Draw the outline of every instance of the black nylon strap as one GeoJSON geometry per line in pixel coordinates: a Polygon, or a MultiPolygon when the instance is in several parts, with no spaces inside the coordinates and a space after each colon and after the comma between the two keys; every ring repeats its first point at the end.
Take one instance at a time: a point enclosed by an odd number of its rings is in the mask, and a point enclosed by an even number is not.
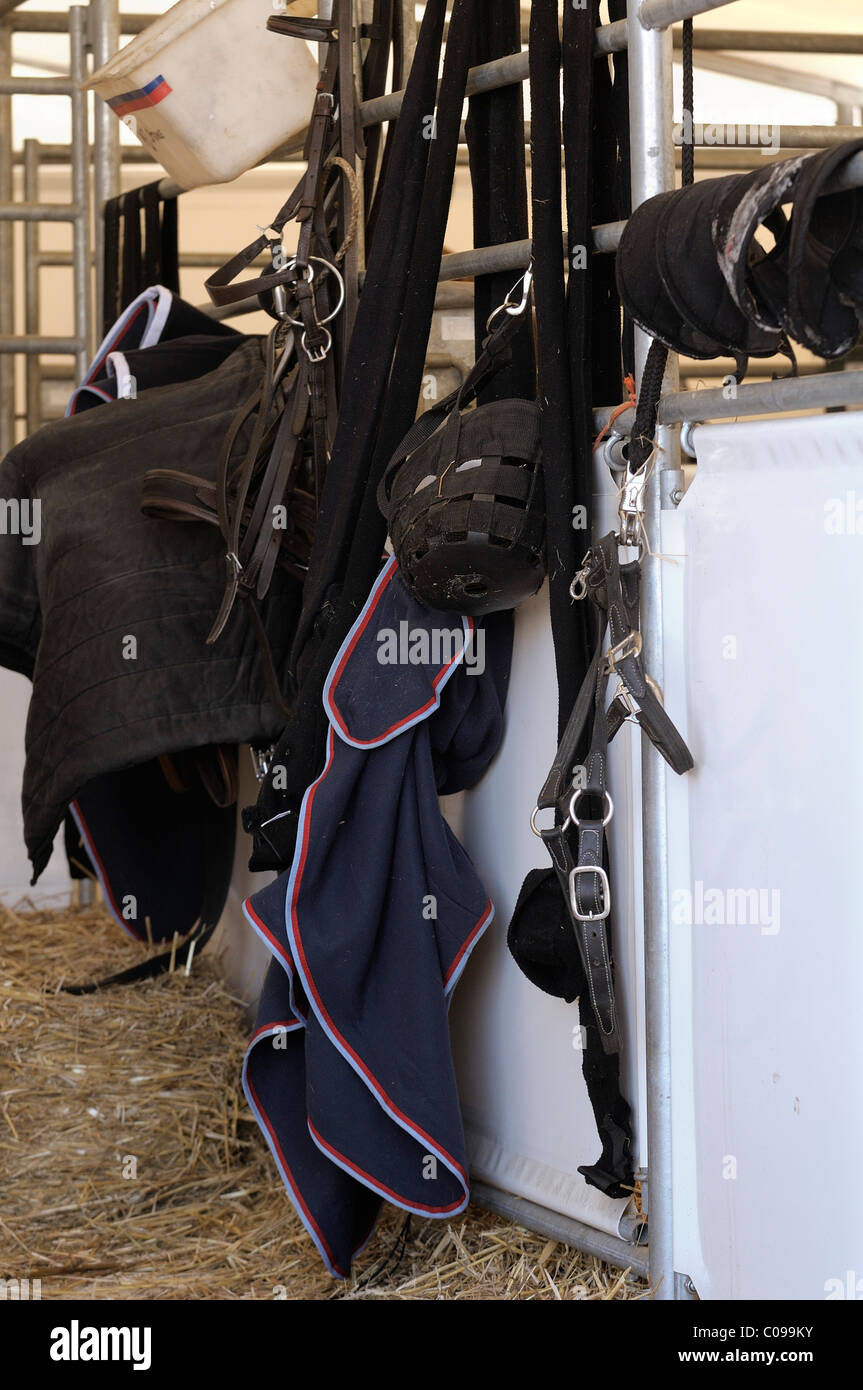
{"type": "Polygon", "coordinates": [[[103,275],[103,298],[102,337],[106,336],[120,314],[119,296],[120,292],[120,198],[113,198],[106,202],[104,208],[103,275]]]}
{"type": "MultiPolygon", "coordinates": [[[[470,96],[466,129],[472,189],[474,248],[524,240],[529,237],[524,144],[524,103],[521,83],[470,96]]],[[[519,0],[479,0],[474,29],[475,43],[472,65],[479,65],[521,50],[521,17],[519,0]]],[[[511,345],[511,358],[477,391],[480,403],[517,397],[536,398],[536,370],[531,319],[527,315],[511,345]]],[[[513,278],[512,272],[499,272],[474,278],[475,341],[480,344],[486,335],[486,325],[492,311],[505,300],[513,278]]]]}
{"type": "Polygon", "coordinates": [[[560,167],[561,134],[559,84],[561,58],[557,0],[533,0],[530,21],[530,66],[534,290],[537,324],[539,395],[542,406],[542,453],[547,515],[547,545],[549,557],[549,594],[559,698],[559,733],[575,700],[587,663],[588,639],[581,611],[574,614],[568,586],[579,565],[579,545],[572,523],[577,497],[573,468],[572,378],[570,374],[564,272],[561,254],[562,209],[560,167]]]}

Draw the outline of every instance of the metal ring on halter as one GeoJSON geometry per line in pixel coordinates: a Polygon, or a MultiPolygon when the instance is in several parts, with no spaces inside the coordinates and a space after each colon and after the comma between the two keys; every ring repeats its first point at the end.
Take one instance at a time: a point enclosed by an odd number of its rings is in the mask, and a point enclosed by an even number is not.
{"type": "MultiPolygon", "coordinates": [[[[339,297],[335,308],[322,320],[317,321],[322,326],[332,320],[340,311],[345,301],[345,284],[344,279],[337,267],[323,258],[310,255],[308,268],[309,272],[308,283],[312,281],[313,275],[312,261],[324,266],[334,274],[339,284],[339,297]]],[[[301,318],[290,318],[286,321],[297,327],[303,327],[303,322],[301,318]]],[[[295,256],[286,265],[286,269],[296,264],[295,256]]]]}
{"type": "MultiPolygon", "coordinates": [[[[588,793],[588,789],[584,788],[577,788],[574,792],[570,800],[569,809],[569,814],[573,824],[577,827],[580,827],[582,823],[576,815],[575,808],[580,798],[588,793]]],[[[609,824],[612,818],[614,809],[612,800],[608,791],[604,790],[602,794],[607,805],[607,811],[602,820],[602,826],[605,827],[609,824]]]]}
{"type": "Polygon", "coordinates": [[[554,831],[565,832],[569,827],[572,822],[569,815],[560,827],[552,826],[548,830],[544,831],[537,826],[536,817],[541,809],[551,809],[549,808],[541,808],[537,806],[533,810],[530,815],[530,827],[534,834],[539,838],[544,838],[544,836],[554,831]]]}
{"type": "Polygon", "coordinates": [[[322,328],[327,340],[325,345],[321,345],[317,350],[310,351],[307,345],[307,334],[305,329],[301,335],[300,344],[303,350],[311,362],[321,362],[327,357],[332,345],[332,336],[322,323],[318,323],[318,327],[322,328]]]}

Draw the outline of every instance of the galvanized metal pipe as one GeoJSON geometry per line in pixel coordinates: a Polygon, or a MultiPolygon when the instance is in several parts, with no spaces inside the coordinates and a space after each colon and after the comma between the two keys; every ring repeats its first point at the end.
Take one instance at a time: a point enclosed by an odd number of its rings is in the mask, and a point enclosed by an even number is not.
{"type": "Polygon", "coordinates": [[[89,147],[87,95],[81,88],[86,79],[87,9],[83,6],[72,6],[69,11],[70,33],[70,70],[75,90],[72,99],[71,143],[72,153],[72,201],[80,211],[73,223],[73,279],[75,335],[81,345],[76,354],[80,380],[85,376],[89,360],[96,347],[92,331],[92,286],[90,256],[90,210],[89,147]]]}
{"type": "Polygon", "coordinates": [[[33,353],[72,354],[78,354],[80,350],[80,342],[76,337],[11,335],[2,334],[0,338],[0,354],[4,355],[3,360],[11,361],[11,355],[18,353],[29,354],[33,353]]]}
{"type": "MultiPolygon", "coordinates": [[[[763,63],[732,54],[699,52],[694,54],[695,67],[750,81],[780,87],[824,97],[837,103],[860,104],[863,99],[863,87],[853,85],[815,73],[805,72],[775,64],[763,63]]],[[[844,117],[840,116],[839,120],[844,124],[844,117]]]]}
{"type": "MultiPolygon", "coordinates": [[[[662,398],[658,411],[659,424],[665,428],[688,422],[698,423],[742,417],[863,405],[863,369],[852,369],[827,372],[808,372],[800,376],[740,385],[735,396],[729,399],[726,389],[714,388],[671,392],[662,398]]],[[[636,412],[629,408],[617,416],[614,425],[615,431],[625,436],[631,434],[636,412]]],[[[598,431],[607,425],[614,407],[596,408],[593,413],[594,428],[598,431]]]]}
{"type": "Polygon", "coordinates": [[[28,222],[73,222],[81,216],[81,207],[75,203],[52,204],[8,201],[0,204],[0,222],[13,222],[17,221],[28,222]]]}
{"type": "MultiPolygon", "coordinates": [[[[694,32],[694,49],[765,53],[780,52],[807,54],[863,54],[863,34],[825,34],[790,31],[719,30],[711,27],[703,28],[696,26],[694,32]]],[[[681,31],[677,30],[673,35],[674,46],[678,48],[682,45],[681,31]]]]}
{"type": "Polygon", "coordinates": [[[11,76],[0,79],[0,95],[56,95],[68,97],[73,96],[74,86],[68,78],[40,77],[29,77],[11,76]]]}
{"type": "Polygon", "coordinates": [[[694,17],[736,2],[736,0],[642,0],[634,15],[632,9],[627,9],[630,19],[636,18],[644,28],[652,30],[663,29],[675,22],[694,17]]]}
{"type": "Polygon", "coordinates": [[[663,398],[659,408],[659,423],[669,426],[689,421],[728,419],[743,416],[840,407],[863,403],[863,370],[851,369],[738,386],[734,399],[726,399],[727,392],[717,389],[677,392],[663,398]]]}
{"type": "MultiPolygon", "coordinates": [[[[95,256],[95,323],[101,328],[103,318],[104,238],[104,207],[106,202],[121,192],[120,124],[106,102],[96,97],[93,108],[93,181],[95,256]]],[[[90,41],[95,69],[104,66],[119,48],[121,25],[118,0],[90,0],[90,41]]]]}
{"type": "Polygon", "coordinates": [[[823,125],[803,126],[780,124],[773,126],[756,122],[700,123],[696,121],[694,125],[694,145],[699,148],[746,147],[756,153],[762,148],[773,148],[775,143],[779,149],[823,149],[839,145],[860,137],[859,127],[842,125],[823,125]],[[759,134],[762,130],[768,137],[759,145],[759,134]]]}
{"type": "MultiPolygon", "coordinates": [[[[0,336],[15,334],[15,299],[14,228],[9,220],[0,220],[0,336]]],[[[0,359],[0,457],[13,447],[15,440],[15,364],[13,359],[4,355],[0,359]]],[[[12,151],[13,130],[11,97],[0,93],[0,203],[11,203],[14,195],[12,151]]],[[[11,73],[12,59],[11,32],[6,24],[0,24],[0,76],[7,77],[11,73]]]]}
{"type": "Polygon", "coordinates": [[[648,1278],[647,1247],[631,1244],[617,1237],[599,1231],[577,1220],[553,1211],[529,1200],[502,1191],[476,1179],[471,1179],[471,1202],[523,1226],[528,1229],[599,1258],[617,1267],[631,1270],[635,1276],[648,1278]]]}
{"type": "MultiPolygon", "coordinates": [[[[29,335],[38,336],[40,325],[39,276],[39,224],[31,221],[24,226],[24,256],[25,332],[29,335]]],[[[41,426],[41,368],[37,355],[28,354],[25,360],[26,403],[25,408],[26,429],[28,435],[41,426]]],[[[37,202],[39,195],[39,143],[29,138],[23,142],[24,170],[23,189],[25,200],[37,202]]]]}
{"type": "MultiPolygon", "coordinates": [[[[68,23],[66,13],[60,11],[54,12],[25,11],[11,15],[7,21],[13,32],[36,33],[68,33],[68,23]]],[[[120,32],[125,35],[134,35],[139,33],[150,25],[158,17],[154,14],[125,14],[120,17],[120,32]]]]}
{"type": "MultiPolygon", "coordinates": [[[[675,1297],[673,1245],[670,988],[666,804],[664,762],[647,738],[642,739],[642,840],[645,959],[645,1002],[647,1045],[647,1149],[650,1276],[657,1300],[670,1301],[675,1297]]],[[[672,48],[670,31],[656,32],[637,22],[642,0],[628,0],[631,173],[633,207],[675,185],[672,138],[672,48]]],[[[645,667],[661,687],[663,683],[662,579],[660,560],[644,553],[642,561],[642,630],[645,667]]],[[[661,515],[660,464],[656,465],[645,486],[645,526],[649,550],[658,556],[661,515]]],[[[636,333],[636,373],[639,386],[649,345],[647,335],[636,333]]],[[[666,389],[676,387],[676,359],[671,355],[666,389]]],[[[659,455],[665,465],[677,463],[672,449],[668,455],[659,455]]]]}

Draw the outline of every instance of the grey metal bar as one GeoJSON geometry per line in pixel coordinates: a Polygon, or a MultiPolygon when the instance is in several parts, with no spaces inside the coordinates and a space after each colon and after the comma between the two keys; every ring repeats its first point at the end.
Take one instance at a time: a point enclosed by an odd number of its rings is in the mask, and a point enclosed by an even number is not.
{"type": "MultiPolygon", "coordinates": [[[[25,332],[29,335],[38,336],[40,325],[39,275],[39,223],[26,223],[24,230],[24,258],[25,332]]],[[[28,435],[38,429],[42,423],[41,396],[42,392],[40,363],[36,354],[28,354],[25,361],[26,407],[26,429],[28,435]]],[[[36,202],[39,196],[39,146],[37,141],[30,139],[23,142],[24,170],[23,192],[26,200],[36,202]]]]}
{"type": "MultiPolygon", "coordinates": [[[[666,879],[667,841],[664,763],[648,739],[642,739],[642,825],[647,1093],[649,1269],[657,1300],[674,1300],[671,1114],[671,1066],[668,891],[666,879]]],[[[630,24],[629,65],[632,204],[635,208],[647,198],[675,186],[672,138],[672,47],[670,31],[654,32],[638,23],[640,0],[627,0],[630,24]]],[[[648,542],[642,560],[642,630],[645,667],[662,687],[663,681],[662,581],[659,536],[661,517],[660,466],[655,466],[645,485],[645,527],[648,542]]],[[[636,333],[637,382],[639,386],[649,345],[647,335],[636,333]]],[[[672,354],[667,379],[672,388],[676,385],[677,360],[672,354]]],[[[662,461],[676,463],[673,452],[662,461]]],[[[661,8],[654,6],[651,12],[654,19],[661,8]]]]}
{"type": "MultiPolygon", "coordinates": [[[[814,126],[779,125],[768,128],[779,133],[778,148],[785,150],[790,147],[801,149],[823,149],[842,144],[849,140],[859,138],[859,127],[842,125],[814,126]]],[[[761,147],[758,140],[759,129],[767,130],[766,124],[750,123],[704,123],[699,131],[700,122],[696,121],[694,126],[695,144],[698,148],[748,147],[756,154],[761,147]],[[725,134],[713,136],[724,130],[725,134]],[[739,139],[741,133],[745,138],[739,139]]]]}
{"type": "Polygon", "coordinates": [[[59,204],[16,202],[0,202],[0,222],[39,222],[43,221],[56,222],[74,222],[81,214],[81,210],[75,203],[59,204]]]}
{"type": "Polygon", "coordinates": [[[669,426],[684,422],[735,418],[742,416],[788,412],[863,404],[863,370],[846,370],[739,386],[735,399],[725,400],[722,389],[708,389],[674,393],[662,398],[659,409],[659,422],[669,426]]]}
{"type": "MultiPolygon", "coordinates": [[[[644,28],[654,30],[665,28],[675,22],[700,15],[736,2],[736,0],[643,0],[637,10],[637,18],[644,28]]],[[[629,18],[634,18],[633,11],[628,9],[629,18]]]]}
{"type": "MultiPolygon", "coordinates": [[[[13,32],[36,33],[68,33],[68,25],[66,13],[61,11],[53,12],[25,11],[10,16],[8,22],[13,32]]],[[[150,25],[158,16],[154,14],[125,14],[120,17],[120,32],[125,35],[135,35],[150,25]]],[[[2,0],[0,0],[0,13],[2,13],[2,0]]]]}
{"type": "MultiPolygon", "coordinates": [[[[852,368],[833,372],[806,371],[798,377],[745,384],[739,387],[734,399],[727,399],[724,390],[714,388],[671,392],[662,398],[659,408],[659,423],[665,428],[689,421],[697,423],[748,416],[863,405],[863,369],[852,368]]],[[[635,411],[629,408],[616,417],[614,430],[624,436],[630,433],[634,425],[635,411]]],[[[614,407],[608,406],[593,411],[594,427],[598,431],[608,423],[614,407]]],[[[695,375],[687,367],[686,376],[695,375]]]]}
{"type": "MultiPolygon", "coordinates": [[[[235,252],[182,252],[179,257],[180,266],[191,268],[210,268],[224,264],[235,252]]],[[[55,251],[39,252],[38,261],[39,266],[66,267],[73,265],[72,252],[55,251]]],[[[263,267],[271,263],[266,257],[258,257],[249,265],[263,267]]]]}
{"type": "MultiPolygon", "coordinates": [[[[0,335],[14,335],[15,323],[15,299],[14,228],[10,222],[0,220],[0,335]]],[[[5,455],[15,442],[15,364],[12,358],[0,355],[0,456],[5,455]]],[[[0,95],[0,203],[11,203],[14,191],[13,182],[12,145],[13,137],[12,101],[9,95],[0,95]]],[[[0,77],[11,74],[12,58],[11,32],[6,24],[0,23],[0,77]]]]}
{"type": "MultiPolygon", "coordinates": [[[[694,30],[694,49],[765,53],[778,52],[809,54],[863,54],[863,34],[827,34],[781,31],[721,30],[696,26],[694,30]]],[[[680,30],[673,33],[674,46],[680,48],[682,41],[680,30]]]]}
{"type": "Polygon", "coordinates": [[[622,19],[599,27],[596,31],[595,46],[597,54],[610,54],[626,50],[628,43],[628,19],[622,19]]]}
{"type": "MultiPolygon", "coordinates": [[[[528,74],[528,55],[525,50],[472,68],[469,72],[466,91],[468,95],[492,90],[526,80],[528,74]]],[[[365,127],[394,119],[398,115],[405,93],[401,90],[362,102],[360,109],[361,124],[365,127]]]]}
{"type": "Polygon", "coordinates": [[[74,87],[68,78],[63,79],[51,77],[26,77],[17,76],[0,78],[0,95],[56,95],[69,97],[73,95],[74,87]]]}
{"type": "MultiPolygon", "coordinates": [[[[715,170],[724,171],[748,170],[789,157],[795,153],[803,153],[798,149],[785,149],[774,154],[762,155],[759,148],[751,146],[747,148],[725,146],[713,149],[706,147],[700,147],[697,164],[697,171],[715,170]]],[[[679,165],[681,161],[681,146],[675,146],[675,162],[679,165]]]]}
{"type": "MultiPolygon", "coordinates": [[[[103,320],[104,206],[107,200],[118,195],[121,189],[121,162],[119,122],[105,101],[95,99],[93,107],[93,190],[95,253],[95,323],[101,327],[103,320]]],[[[95,68],[103,67],[119,48],[121,25],[118,0],[90,0],[90,43],[95,68]]]]}
{"type": "Polygon", "coordinates": [[[0,335],[0,354],[33,353],[50,353],[79,355],[82,349],[81,340],[73,337],[33,336],[7,335],[0,335]]]}
{"type": "Polygon", "coordinates": [[[72,164],[72,200],[79,212],[73,223],[73,281],[75,336],[83,344],[77,355],[79,379],[83,379],[92,353],[95,349],[92,332],[92,285],[90,261],[90,203],[88,109],[88,96],[81,88],[87,77],[86,51],[88,10],[83,6],[70,6],[70,71],[73,83],[71,134],[72,164]]]}
{"type": "Polygon", "coordinates": [[[633,1245],[619,1238],[599,1231],[575,1219],[553,1211],[529,1200],[504,1192],[476,1179],[471,1179],[471,1199],[473,1203],[535,1232],[597,1257],[616,1267],[630,1270],[636,1276],[646,1279],[648,1275],[647,1247],[633,1245]]]}
{"type": "MultiPolygon", "coordinates": [[[[694,65],[699,68],[751,81],[794,90],[824,97],[837,103],[859,105],[863,99],[863,87],[853,85],[815,73],[804,72],[774,64],[763,63],[731,54],[721,53],[697,52],[694,56],[694,65]]],[[[839,120],[844,124],[844,118],[840,115],[839,120]]]]}

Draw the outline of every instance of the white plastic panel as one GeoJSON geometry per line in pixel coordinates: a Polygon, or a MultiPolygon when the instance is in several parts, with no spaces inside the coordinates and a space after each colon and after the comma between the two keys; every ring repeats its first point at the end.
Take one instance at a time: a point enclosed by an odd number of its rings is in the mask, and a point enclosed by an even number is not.
{"type": "Polygon", "coordinates": [[[863,505],[856,513],[857,490],[863,503],[863,417],[849,414],[699,428],[695,433],[698,473],[677,514],[667,513],[662,552],[686,556],[665,570],[666,703],[686,730],[697,768],[684,779],[668,778],[671,906],[676,1219],[675,1268],[692,1275],[702,1298],[821,1299],[863,1273],[863,1211],[855,1196],[863,1139],[860,1077],[863,1064],[863,919],[859,888],[863,813],[863,646],[857,636],[863,568],[863,505]]]}
{"type": "MultiPolygon", "coordinates": [[[[524,877],[531,868],[551,866],[546,849],[529,829],[529,816],[556,751],[557,696],[546,590],[519,608],[504,741],[495,760],[479,786],[446,811],[474,861],[495,905],[496,918],[477,947],[456,991],[452,1009],[452,1034],[472,1170],[477,1178],[604,1231],[616,1233],[627,1202],[610,1200],[585,1184],[577,1165],[595,1162],[601,1149],[581,1072],[581,1055],[572,1042],[579,1023],[577,1007],[542,993],[519,972],[506,946],[506,930],[524,877]]],[[[618,981],[626,1046],[626,1091],[637,1112],[644,1113],[636,1059],[645,1054],[641,1013],[641,900],[631,808],[640,802],[637,750],[626,727],[614,743],[611,770],[615,815],[612,824],[612,877],[618,981]]],[[[605,531],[613,524],[615,492],[606,468],[598,466],[603,495],[597,501],[605,531]]]]}

